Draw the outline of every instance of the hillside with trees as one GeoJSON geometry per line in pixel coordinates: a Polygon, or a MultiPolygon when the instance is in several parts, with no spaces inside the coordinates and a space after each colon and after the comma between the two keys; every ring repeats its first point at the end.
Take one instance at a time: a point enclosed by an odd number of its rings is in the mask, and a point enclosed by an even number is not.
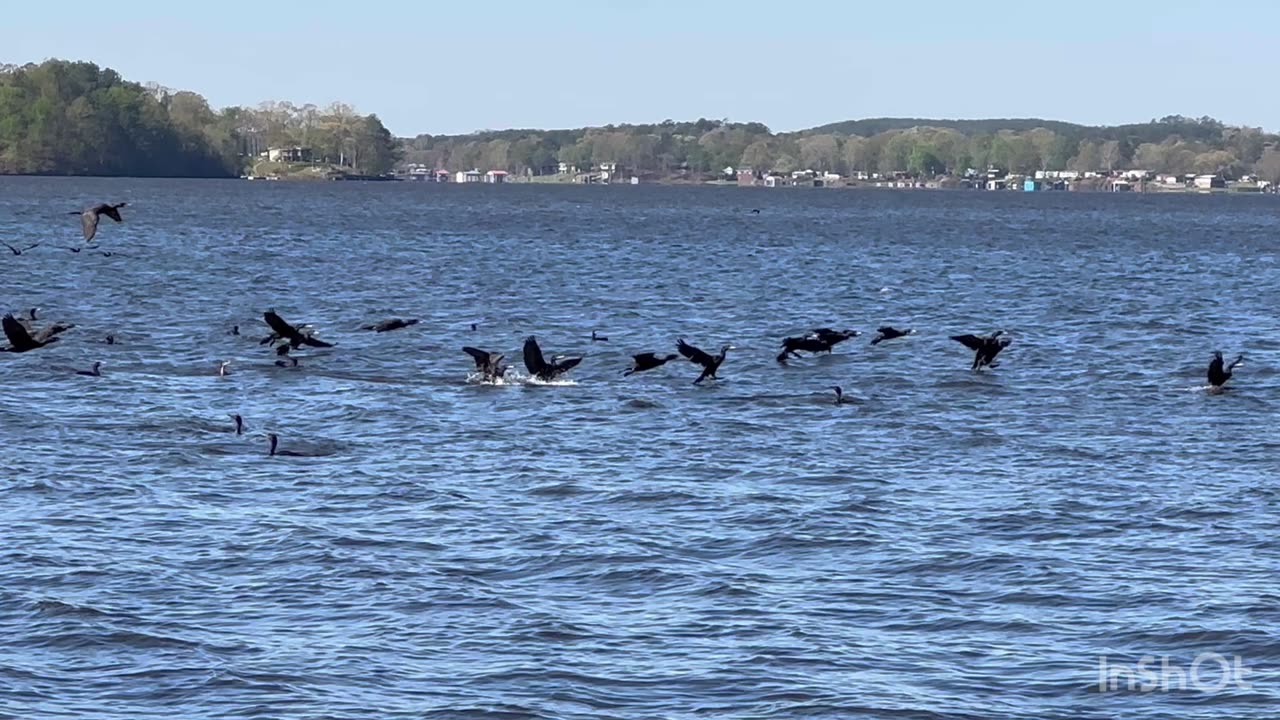
{"type": "Polygon", "coordinates": [[[1017,174],[1047,170],[1114,171],[1133,167],[1160,173],[1222,173],[1231,178],[1254,172],[1273,182],[1280,182],[1280,137],[1257,128],[1227,126],[1211,118],[1167,117],[1147,123],[1100,127],[1034,119],[977,120],[875,119],[838,123],[795,133],[773,134],[764,124],[706,120],[549,131],[531,130],[486,131],[462,136],[420,136],[404,141],[404,161],[451,170],[483,168],[535,175],[556,173],[560,161],[581,168],[613,161],[639,174],[711,176],[728,167],[784,172],[802,169],[842,173],[904,173],[929,177],[994,166],[1017,174]]]}
{"type": "Polygon", "coordinates": [[[338,102],[322,110],[310,104],[299,108],[280,102],[264,103],[257,108],[230,107],[215,111],[200,94],[125,81],[117,72],[88,63],[51,60],[38,64],[0,66],[0,174],[92,175],[162,177],[236,177],[269,146],[310,146],[314,160],[354,173],[372,175],[388,172],[398,159],[399,143],[374,115],[359,116],[350,106],[338,102]]]}

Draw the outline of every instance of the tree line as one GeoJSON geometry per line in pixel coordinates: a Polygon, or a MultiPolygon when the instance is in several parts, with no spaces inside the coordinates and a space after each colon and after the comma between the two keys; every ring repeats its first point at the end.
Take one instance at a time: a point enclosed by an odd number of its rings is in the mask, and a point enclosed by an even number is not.
{"type": "Polygon", "coordinates": [[[969,120],[879,119],[852,121],[794,133],[773,133],[763,124],[701,119],[695,122],[624,125],[553,131],[525,130],[489,131],[460,136],[420,136],[404,141],[404,161],[452,170],[482,168],[537,175],[557,172],[561,162],[583,169],[602,163],[618,162],[639,174],[668,175],[679,172],[709,176],[731,167],[786,173],[802,169],[846,174],[903,173],[927,177],[993,168],[1024,175],[1039,170],[1070,170],[1104,172],[1132,169],[1175,174],[1223,174],[1231,178],[1255,172],[1274,182],[1280,182],[1280,137],[1257,128],[1227,126],[1213,118],[1170,116],[1147,123],[1107,127],[1094,127],[1042,120],[969,120]]]}
{"type": "Polygon", "coordinates": [[[349,106],[338,102],[321,110],[312,105],[299,106],[271,101],[256,108],[230,107],[215,111],[200,94],[123,80],[119,74],[91,63],[51,60],[38,64],[0,66],[0,174],[35,174],[182,177],[236,177],[267,147],[301,145],[312,148],[314,158],[360,174],[380,174],[390,171],[399,157],[400,144],[375,115],[360,115],[349,106]]]}

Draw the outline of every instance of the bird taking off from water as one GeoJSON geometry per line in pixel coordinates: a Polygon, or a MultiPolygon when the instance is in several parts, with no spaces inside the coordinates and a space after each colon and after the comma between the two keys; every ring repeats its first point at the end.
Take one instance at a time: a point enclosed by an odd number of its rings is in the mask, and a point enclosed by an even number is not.
{"type": "Polygon", "coordinates": [[[970,334],[951,336],[952,339],[963,344],[975,353],[971,369],[979,370],[984,366],[996,367],[998,365],[993,362],[995,357],[1013,341],[1008,337],[1001,337],[1005,331],[998,330],[987,336],[982,336],[970,334]]]}
{"type": "Polygon", "coordinates": [[[483,374],[484,381],[492,383],[505,376],[506,368],[502,363],[505,356],[499,353],[491,352],[468,346],[465,346],[461,349],[473,358],[477,371],[483,374]]]}
{"type": "Polygon", "coordinates": [[[125,207],[127,203],[110,204],[102,203],[81,211],[73,211],[68,214],[80,215],[83,236],[86,243],[92,240],[96,235],[100,217],[104,215],[116,222],[122,222],[122,218],[119,212],[119,208],[125,207]]]}
{"type": "Polygon", "coordinates": [[[282,319],[274,310],[269,310],[264,313],[264,320],[272,330],[274,335],[288,341],[290,347],[294,349],[304,344],[315,347],[334,347],[331,343],[326,342],[313,338],[309,331],[300,330],[282,319]]]}
{"type": "Polygon", "coordinates": [[[870,345],[875,345],[887,340],[895,339],[909,335],[914,334],[916,330],[910,329],[901,330],[890,326],[882,326],[877,329],[877,335],[871,339],[870,345]]]}
{"type": "Polygon", "coordinates": [[[9,342],[9,346],[0,350],[6,352],[22,353],[39,348],[57,341],[57,337],[53,335],[44,336],[44,332],[38,333],[38,338],[33,338],[26,327],[11,314],[5,314],[0,322],[5,335],[9,342]]]}
{"type": "Polygon", "coordinates": [[[677,354],[670,354],[661,357],[653,353],[640,353],[633,356],[633,364],[631,368],[623,372],[624,377],[636,373],[658,368],[667,363],[678,358],[677,354]]]}
{"type": "Polygon", "coordinates": [[[676,341],[679,353],[694,363],[703,367],[702,372],[693,384],[698,384],[707,378],[718,379],[716,372],[725,359],[728,350],[735,349],[732,345],[723,345],[718,356],[713,356],[706,352],[685,342],[682,337],[676,341]]]}
{"type": "Polygon", "coordinates": [[[549,362],[545,360],[535,336],[530,336],[524,341],[523,352],[523,358],[526,368],[530,374],[546,382],[552,381],[556,377],[575,367],[583,360],[583,356],[562,357],[556,356],[549,362]]]}
{"type": "Polygon", "coordinates": [[[1243,354],[1238,355],[1236,359],[1224,368],[1223,356],[1221,351],[1215,351],[1207,371],[1207,378],[1212,387],[1217,388],[1221,388],[1232,376],[1234,368],[1242,364],[1243,358],[1243,354]]]}

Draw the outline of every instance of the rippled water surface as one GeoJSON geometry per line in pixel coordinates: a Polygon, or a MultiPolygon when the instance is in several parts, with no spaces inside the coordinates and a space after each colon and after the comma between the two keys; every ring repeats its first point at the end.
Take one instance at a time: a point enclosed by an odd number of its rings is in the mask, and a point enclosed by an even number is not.
{"type": "Polygon", "coordinates": [[[1280,702],[1280,432],[1275,421],[1280,388],[1280,204],[1275,198],[761,190],[639,187],[490,187],[0,178],[0,240],[43,245],[17,257],[0,248],[6,311],[41,306],[43,319],[77,323],[55,346],[0,358],[0,716],[28,718],[1116,718],[1270,718],[1280,702]],[[1099,692],[1099,656],[1130,667],[1146,654],[1183,666],[1207,652],[1242,656],[1250,688],[1099,692]],[[506,352],[517,366],[522,337],[534,332],[549,353],[587,353],[567,385],[476,385],[462,344],[506,352]],[[301,368],[283,371],[256,341],[266,308],[314,326],[336,348],[300,350],[301,368]],[[710,350],[733,343],[718,382],[692,386],[698,368],[684,361],[622,379],[631,352],[670,351],[677,336],[710,350]],[[778,340],[823,325],[866,332],[828,356],[775,364],[778,340]],[[129,201],[123,225],[104,220],[98,252],[68,253],[80,241],[73,209],[104,200],[129,201]],[[1000,329],[1015,337],[996,371],[971,373],[969,353],[947,335],[1000,329]],[[1224,395],[1204,393],[1204,370],[1214,349],[1247,357],[1224,395]],[[420,326],[379,335],[358,327],[391,316],[422,318],[420,326]],[[916,327],[915,337],[869,346],[876,325],[916,327]],[[266,430],[306,457],[267,457],[266,430]],[[239,412],[251,431],[237,438],[227,414],[239,412]],[[73,375],[100,359],[102,378],[73,375]],[[215,376],[219,359],[233,359],[231,377],[215,376]],[[855,402],[832,404],[835,383],[855,402]]]}

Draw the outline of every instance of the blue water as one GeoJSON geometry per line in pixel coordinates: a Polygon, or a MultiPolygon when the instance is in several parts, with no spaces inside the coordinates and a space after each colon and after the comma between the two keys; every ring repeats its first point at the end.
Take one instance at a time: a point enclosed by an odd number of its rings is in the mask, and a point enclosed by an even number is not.
{"type": "Polygon", "coordinates": [[[1280,430],[1274,420],[1280,391],[1280,203],[1275,198],[594,187],[498,187],[0,178],[0,240],[42,246],[17,257],[0,248],[5,309],[77,324],[52,347],[0,358],[0,716],[27,718],[1005,718],[1272,718],[1280,698],[1280,430]],[[1099,656],[1123,667],[1148,654],[1186,667],[1203,652],[1242,657],[1251,688],[1100,691],[1099,656]],[[462,344],[503,351],[518,368],[521,339],[534,332],[548,353],[587,353],[563,385],[475,384],[462,344]],[[718,382],[692,386],[698,368],[685,361],[623,379],[631,352],[670,351],[678,335],[709,351],[733,343],[718,382]],[[334,349],[300,349],[301,368],[283,371],[257,342],[270,307],[294,322],[311,322],[334,349]],[[778,340],[823,325],[865,331],[827,356],[775,364],[778,340]],[[75,209],[106,200],[129,202],[122,225],[103,220],[99,252],[69,253],[80,241],[75,209]],[[971,354],[947,335],[997,329],[1015,338],[995,371],[971,373],[971,354]],[[1247,357],[1223,395],[1203,391],[1212,350],[1247,357]],[[391,316],[422,318],[422,325],[377,336],[358,327],[391,316]],[[916,327],[918,335],[869,347],[876,325],[916,327]],[[309,457],[267,457],[266,430],[309,457]],[[829,387],[838,383],[855,402],[835,407],[829,387]],[[239,412],[251,431],[237,438],[227,414],[239,412]],[[101,378],[72,374],[102,360],[101,378]]]}

